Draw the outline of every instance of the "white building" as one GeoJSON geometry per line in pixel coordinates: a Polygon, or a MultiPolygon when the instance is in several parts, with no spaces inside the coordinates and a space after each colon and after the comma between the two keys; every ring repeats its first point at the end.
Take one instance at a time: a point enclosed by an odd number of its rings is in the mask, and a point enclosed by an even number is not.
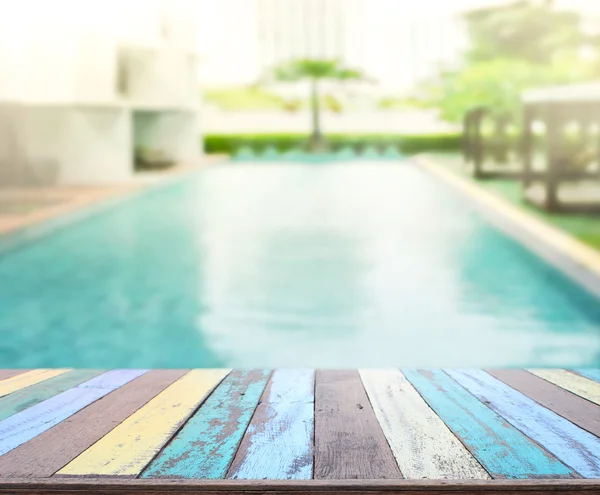
{"type": "Polygon", "coordinates": [[[132,178],[134,147],[142,145],[162,151],[177,161],[195,160],[200,154],[198,115],[197,49],[195,0],[105,0],[98,2],[75,0],[20,0],[4,4],[0,21],[0,183],[41,184],[86,184],[123,182],[132,178]]]}

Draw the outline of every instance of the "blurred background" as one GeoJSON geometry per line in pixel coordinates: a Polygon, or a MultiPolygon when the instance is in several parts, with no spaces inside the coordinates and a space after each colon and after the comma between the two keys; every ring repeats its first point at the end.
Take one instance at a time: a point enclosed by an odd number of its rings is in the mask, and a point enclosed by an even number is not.
{"type": "Polygon", "coordinates": [[[4,4],[0,18],[0,367],[371,366],[600,366],[600,6],[597,0],[418,0],[105,0],[101,2],[23,0],[4,4]],[[532,244],[483,216],[467,198],[487,195],[569,238],[561,244],[543,236],[532,244]],[[447,185],[457,182],[470,192],[466,197],[447,185]],[[574,262],[558,263],[550,248],[574,262]]]}

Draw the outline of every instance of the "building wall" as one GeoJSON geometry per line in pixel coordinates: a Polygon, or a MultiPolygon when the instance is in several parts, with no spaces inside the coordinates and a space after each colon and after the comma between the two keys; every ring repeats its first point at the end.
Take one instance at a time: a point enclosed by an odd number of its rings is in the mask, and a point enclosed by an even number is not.
{"type": "Polygon", "coordinates": [[[171,112],[175,109],[188,117],[176,119],[166,116],[154,134],[156,140],[176,141],[175,136],[181,136],[176,147],[177,156],[199,157],[199,135],[194,136],[195,148],[191,146],[191,134],[198,132],[197,117],[199,98],[197,71],[196,0],[104,0],[100,2],[83,2],[79,0],[54,0],[50,2],[35,0],[21,0],[5,5],[0,19],[0,181],[0,185],[15,181],[27,184],[50,183],[70,184],[115,183],[131,180],[133,171],[133,112],[144,109],[171,112]]]}

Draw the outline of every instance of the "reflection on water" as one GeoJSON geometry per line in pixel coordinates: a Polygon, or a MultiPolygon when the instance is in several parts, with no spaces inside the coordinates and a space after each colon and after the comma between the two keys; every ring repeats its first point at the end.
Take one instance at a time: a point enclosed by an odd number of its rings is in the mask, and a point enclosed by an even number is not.
{"type": "Polygon", "coordinates": [[[600,366],[600,314],[598,302],[513,241],[491,228],[459,197],[411,166],[397,163],[336,164],[315,166],[246,163],[207,169],[196,180],[146,195],[0,259],[0,366],[177,367],[227,366],[246,367],[304,366],[333,367],[382,366],[600,366]]]}

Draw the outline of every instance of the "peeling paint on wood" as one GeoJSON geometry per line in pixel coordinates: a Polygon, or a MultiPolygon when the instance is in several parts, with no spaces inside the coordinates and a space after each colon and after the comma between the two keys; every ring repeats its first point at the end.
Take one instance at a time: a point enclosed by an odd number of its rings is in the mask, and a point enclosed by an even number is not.
{"type": "Polygon", "coordinates": [[[215,479],[224,478],[233,459],[240,441],[249,423],[267,383],[270,372],[266,370],[234,371],[222,382],[167,446],[142,474],[142,478],[200,478],[215,479]]]}
{"type": "Polygon", "coordinates": [[[478,370],[448,370],[447,373],[469,391],[512,424],[582,476],[589,478],[600,478],[600,439],[513,389],[485,372],[478,370]]]}
{"type": "Polygon", "coordinates": [[[313,470],[314,399],[314,370],[277,370],[273,374],[243,439],[228,474],[227,479],[311,479],[313,470]]]}
{"type": "Polygon", "coordinates": [[[535,369],[531,369],[531,373],[570,392],[586,399],[596,404],[600,405],[600,384],[583,376],[563,370],[535,369]]]}
{"type": "Polygon", "coordinates": [[[84,382],[96,376],[100,375],[104,371],[96,370],[73,370],[68,372],[47,380],[17,391],[0,399],[0,421],[37,404],[84,382]]]}
{"type": "Polygon", "coordinates": [[[410,479],[430,478],[447,479],[485,479],[489,476],[481,466],[426,403],[401,372],[397,370],[361,370],[360,374],[373,408],[404,477],[410,479]]]}
{"type": "Polygon", "coordinates": [[[596,369],[576,369],[575,372],[591,380],[593,380],[597,382],[600,382],[600,370],[596,369]]]}
{"type": "Polygon", "coordinates": [[[0,478],[46,478],[51,476],[107,434],[155,396],[190,370],[155,370],[144,374],[127,383],[53,427],[8,453],[0,457],[0,478]]]}
{"type": "Polygon", "coordinates": [[[572,393],[524,370],[489,370],[488,373],[542,405],[600,438],[600,407],[572,393]]]}
{"type": "Polygon", "coordinates": [[[39,369],[30,371],[10,377],[0,381],[0,397],[8,395],[16,391],[44,381],[70,371],[69,369],[39,369]]]}
{"type": "Polygon", "coordinates": [[[12,416],[0,422],[0,455],[5,454],[54,426],[124,384],[147,372],[147,370],[114,370],[103,374],[84,383],[12,416]]]}
{"type": "Polygon", "coordinates": [[[574,477],[573,471],[556,459],[486,406],[441,370],[428,371],[403,371],[406,377],[438,415],[494,478],[510,478],[514,479],[574,477]]]}
{"type": "Polygon", "coordinates": [[[58,472],[59,475],[87,475],[132,476],[138,475],[200,403],[228,373],[229,370],[208,370],[192,370],[163,391],[87,450],[58,472]]]}

